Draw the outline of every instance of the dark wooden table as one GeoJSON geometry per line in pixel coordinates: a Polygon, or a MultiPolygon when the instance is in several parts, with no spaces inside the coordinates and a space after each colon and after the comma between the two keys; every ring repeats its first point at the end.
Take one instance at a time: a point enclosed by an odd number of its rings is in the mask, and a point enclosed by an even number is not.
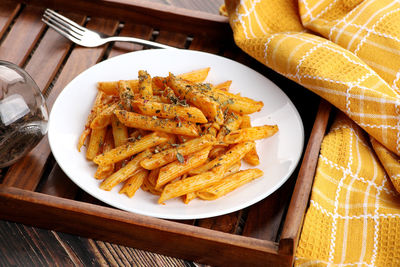
{"type": "MultiPolygon", "coordinates": [[[[86,238],[54,231],[47,230],[7,221],[0,221],[0,266],[106,266],[197,266],[201,265],[187,261],[132,248],[101,241],[86,238]]],[[[199,10],[215,14],[218,14],[218,9],[224,0],[205,0],[201,1],[191,0],[151,0],[151,1],[195,10],[199,10]]]]}

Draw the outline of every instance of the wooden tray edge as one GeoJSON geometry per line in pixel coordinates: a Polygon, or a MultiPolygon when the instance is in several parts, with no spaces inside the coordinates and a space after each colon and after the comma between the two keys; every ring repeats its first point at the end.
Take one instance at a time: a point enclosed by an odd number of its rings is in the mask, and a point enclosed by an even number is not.
{"type": "Polygon", "coordinates": [[[323,99],[321,99],[314,124],[307,145],[304,155],[290,203],[279,243],[279,252],[283,254],[294,255],[302,226],[305,213],[307,208],[316,169],[321,143],[326,131],[326,129],[331,111],[331,105],[323,99]]]}
{"type": "Polygon", "coordinates": [[[195,226],[145,216],[87,203],[83,203],[76,201],[11,187],[0,184],[0,219],[17,222],[42,228],[74,234],[146,250],[175,257],[211,264],[221,264],[222,260],[256,265],[262,262],[278,263],[282,261],[282,257],[278,253],[278,244],[274,242],[220,232],[195,226]],[[168,240],[168,246],[158,242],[161,240],[168,240]],[[221,253],[227,254],[223,257],[214,257],[221,253]]]}

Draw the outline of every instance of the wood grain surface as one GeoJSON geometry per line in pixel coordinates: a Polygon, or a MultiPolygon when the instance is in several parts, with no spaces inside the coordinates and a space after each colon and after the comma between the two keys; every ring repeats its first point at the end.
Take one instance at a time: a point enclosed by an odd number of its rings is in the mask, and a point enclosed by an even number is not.
{"type": "Polygon", "coordinates": [[[101,0],[102,6],[93,0],[75,2],[70,0],[19,0],[19,4],[11,0],[3,0],[0,4],[0,58],[17,64],[26,69],[42,91],[50,111],[59,94],[68,83],[83,71],[99,62],[128,52],[145,49],[140,45],[128,43],[111,43],[95,48],[87,48],[76,46],[40,21],[45,6],[56,9],[79,24],[110,35],[133,36],[181,48],[208,52],[226,57],[249,66],[275,83],[289,96],[303,118],[306,139],[310,138],[302,164],[281,188],[265,199],[247,208],[217,217],[194,220],[163,220],[120,211],[92,197],[76,186],[65,174],[52,156],[48,140],[44,138],[28,155],[8,168],[0,169],[0,254],[0,266],[200,266],[211,263],[217,266],[257,266],[291,266],[297,241],[313,178],[320,143],[329,119],[330,106],[323,102],[317,111],[320,98],[293,82],[283,77],[249,56],[235,46],[226,18],[218,15],[223,0],[101,0]]]}
{"type": "MultiPolygon", "coordinates": [[[[69,55],[72,44],[54,31],[48,30],[44,32],[45,26],[40,20],[42,14],[40,10],[32,12],[22,9],[20,4],[6,1],[0,3],[0,37],[3,37],[0,52],[0,59],[10,61],[24,67],[47,96],[47,103],[51,107],[59,91],[73,78],[82,71],[98,62],[107,51],[107,47],[101,47],[88,51],[84,49],[74,49],[73,54],[69,55]],[[62,69],[61,73],[54,73],[67,55],[85,63],[85,65],[76,65],[69,63],[62,69]],[[22,17],[26,15],[21,24],[12,26],[12,31],[7,32],[8,27],[16,16],[22,17]],[[36,43],[35,38],[44,38],[37,48],[30,45],[36,43]],[[51,53],[52,57],[44,59],[43,55],[51,53]],[[26,35],[17,35],[22,28],[26,35]],[[36,49],[34,55],[29,58],[32,49],[36,49]],[[55,84],[49,84],[57,77],[55,84]],[[52,91],[45,92],[50,86],[52,91]],[[14,49],[3,49],[10,46],[14,49]]],[[[192,262],[115,244],[81,237],[74,235],[33,227],[7,221],[0,221],[0,266],[203,266],[192,262]]],[[[43,184],[38,185],[44,169],[33,168],[33,166],[45,166],[50,152],[49,144],[46,137],[35,149],[31,151],[30,155],[8,169],[7,175],[3,175],[6,170],[0,170],[0,180],[3,184],[15,187],[32,190],[38,186],[38,191],[51,195],[62,195],[67,198],[76,197],[77,189],[56,164],[43,184]],[[59,192],[60,188],[56,183],[63,183],[64,192],[59,192]],[[31,179],[14,179],[23,174],[31,179]]],[[[174,1],[150,0],[154,2],[217,14],[222,0],[191,1],[174,1]]],[[[153,30],[147,26],[127,25],[120,34],[148,39],[153,30]]],[[[109,54],[109,58],[130,51],[141,50],[141,46],[125,43],[117,43],[109,54]]],[[[95,29],[112,34],[118,29],[117,21],[108,20],[103,22],[93,21],[86,26],[97,25],[104,27],[95,29]]],[[[77,14],[69,13],[63,14],[81,24],[85,23],[85,17],[77,14]]],[[[175,40],[179,46],[183,46],[185,42],[182,37],[176,36],[175,40]]],[[[91,197],[83,194],[79,198],[94,201],[91,197]]]]}

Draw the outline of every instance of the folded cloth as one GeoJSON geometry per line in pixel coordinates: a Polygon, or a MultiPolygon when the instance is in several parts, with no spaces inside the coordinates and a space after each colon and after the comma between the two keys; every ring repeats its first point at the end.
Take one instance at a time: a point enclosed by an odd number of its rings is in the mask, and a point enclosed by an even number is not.
{"type": "Polygon", "coordinates": [[[400,266],[400,166],[399,162],[400,148],[400,2],[391,0],[225,0],[225,6],[236,44],[247,53],[270,68],[321,96],[340,110],[322,144],[309,207],[306,214],[295,258],[295,265],[300,266],[320,265],[367,266],[400,266]]]}

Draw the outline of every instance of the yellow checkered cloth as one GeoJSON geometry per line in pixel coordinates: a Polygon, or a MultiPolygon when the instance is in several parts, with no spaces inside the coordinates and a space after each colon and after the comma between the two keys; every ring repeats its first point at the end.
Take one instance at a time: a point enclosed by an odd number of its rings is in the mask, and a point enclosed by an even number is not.
{"type": "Polygon", "coordinates": [[[226,0],[222,10],[227,12],[236,44],[247,53],[277,72],[311,90],[337,107],[340,111],[329,132],[323,140],[309,207],[307,211],[296,254],[295,266],[400,266],[400,166],[399,162],[400,144],[400,2],[389,0],[226,0]]]}

